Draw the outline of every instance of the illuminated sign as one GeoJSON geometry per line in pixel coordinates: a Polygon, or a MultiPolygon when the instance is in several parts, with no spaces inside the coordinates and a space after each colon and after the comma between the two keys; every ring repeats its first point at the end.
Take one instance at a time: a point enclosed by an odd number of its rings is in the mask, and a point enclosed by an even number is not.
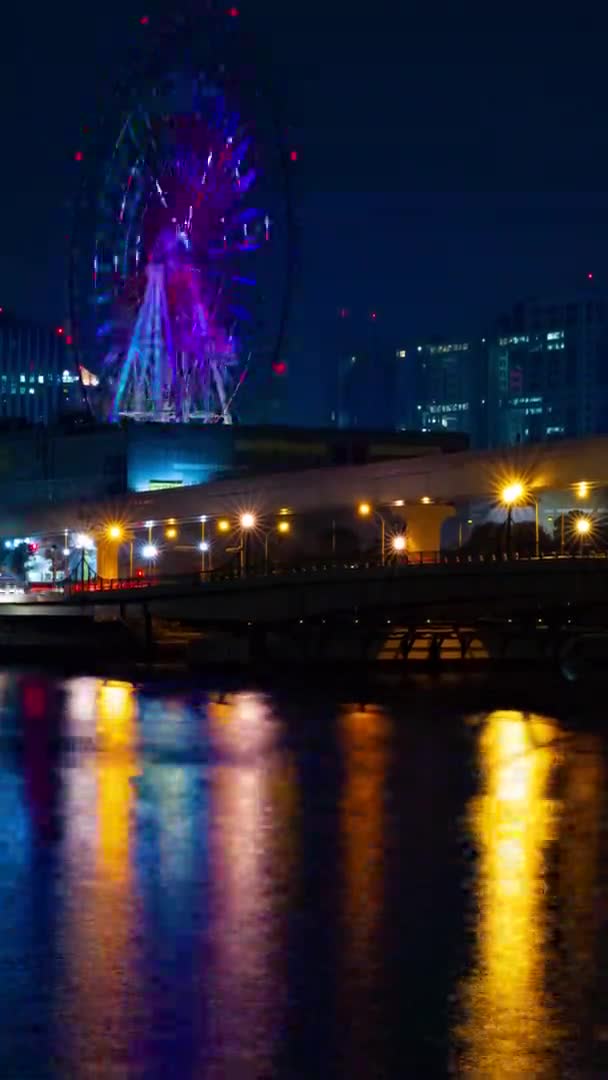
{"type": "Polygon", "coordinates": [[[148,490],[153,491],[161,490],[171,488],[175,488],[183,486],[183,480],[177,480],[173,479],[161,480],[155,479],[153,480],[149,480],[148,485],[148,490]]]}

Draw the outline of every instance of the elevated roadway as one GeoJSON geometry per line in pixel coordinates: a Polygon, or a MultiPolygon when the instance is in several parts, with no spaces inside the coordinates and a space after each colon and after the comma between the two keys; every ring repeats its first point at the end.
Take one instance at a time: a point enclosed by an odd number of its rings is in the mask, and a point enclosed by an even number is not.
{"type": "Polygon", "coordinates": [[[213,516],[237,514],[253,507],[259,515],[275,514],[285,507],[295,514],[322,513],[355,506],[364,499],[378,506],[408,506],[408,526],[417,537],[416,548],[436,549],[441,523],[450,512],[449,505],[459,501],[492,498],[502,483],[515,476],[522,479],[535,495],[568,490],[584,479],[596,490],[608,486],[608,435],[588,439],[529,445],[496,451],[437,454],[366,464],[270,473],[168,490],[133,493],[110,500],[39,507],[23,513],[5,512],[2,517],[4,535],[60,534],[66,529],[78,529],[117,518],[141,527],[148,520],[165,521],[172,516],[179,520],[193,520],[202,514],[213,516]]]}

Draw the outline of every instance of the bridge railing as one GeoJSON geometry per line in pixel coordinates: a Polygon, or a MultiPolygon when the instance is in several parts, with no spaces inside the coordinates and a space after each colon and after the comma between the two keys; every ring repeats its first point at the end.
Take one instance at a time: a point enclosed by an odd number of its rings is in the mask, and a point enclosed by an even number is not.
{"type": "Polygon", "coordinates": [[[383,567],[380,559],[361,558],[337,559],[312,558],[288,564],[277,564],[270,568],[256,564],[242,569],[234,563],[209,571],[201,571],[183,574],[160,574],[112,579],[96,578],[82,582],[74,581],[64,583],[64,595],[76,596],[80,594],[114,593],[119,602],[121,593],[157,587],[184,590],[197,590],[209,583],[220,583],[239,580],[303,577],[322,574],[351,573],[380,569],[388,573],[402,573],[412,569],[444,566],[453,568],[478,566],[490,568],[494,566],[517,563],[571,562],[576,561],[592,562],[608,560],[608,552],[600,551],[562,553],[558,552],[543,553],[539,556],[515,552],[508,558],[505,553],[473,553],[450,550],[422,551],[388,559],[383,567]]]}

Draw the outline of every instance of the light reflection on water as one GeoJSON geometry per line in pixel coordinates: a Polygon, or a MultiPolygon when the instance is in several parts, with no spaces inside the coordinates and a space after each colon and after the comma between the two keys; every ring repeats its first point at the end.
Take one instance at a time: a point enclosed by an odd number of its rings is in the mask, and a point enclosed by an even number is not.
{"type": "Polygon", "coordinates": [[[463,1034],[466,1048],[460,1071],[481,1077],[553,1075],[559,1036],[559,1016],[551,1014],[553,998],[546,993],[547,964],[552,947],[550,940],[552,917],[548,904],[546,856],[560,809],[549,795],[551,772],[558,769],[564,751],[551,749],[558,733],[556,726],[535,717],[513,712],[495,712],[488,717],[479,739],[482,791],[469,802],[469,830],[478,850],[479,866],[474,888],[476,942],[472,969],[465,980],[464,995],[468,1013],[463,1034]]]}
{"type": "Polygon", "coordinates": [[[608,887],[602,861],[606,812],[604,742],[598,734],[566,732],[552,719],[501,710],[477,718],[473,728],[460,714],[438,719],[430,699],[384,707],[276,700],[258,693],[211,694],[139,691],[130,684],[77,678],[66,682],[0,673],[0,1075],[4,1080],[111,1077],[245,1079],[258,1077],[471,1075],[475,1077],[605,1075],[608,887]]]}

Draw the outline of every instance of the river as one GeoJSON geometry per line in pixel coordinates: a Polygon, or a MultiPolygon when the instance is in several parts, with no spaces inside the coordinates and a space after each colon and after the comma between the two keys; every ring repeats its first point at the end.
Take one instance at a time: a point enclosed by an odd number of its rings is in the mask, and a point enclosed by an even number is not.
{"type": "Polygon", "coordinates": [[[552,716],[500,708],[465,709],[427,690],[361,703],[297,686],[270,694],[240,688],[224,694],[207,689],[4,672],[0,676],[0,1072],[2,1080],[63,1080],[335,1078],[603,1076],[608,1074],[608,916],[606,742],[595,727],[569,728],[552,716]]]}

